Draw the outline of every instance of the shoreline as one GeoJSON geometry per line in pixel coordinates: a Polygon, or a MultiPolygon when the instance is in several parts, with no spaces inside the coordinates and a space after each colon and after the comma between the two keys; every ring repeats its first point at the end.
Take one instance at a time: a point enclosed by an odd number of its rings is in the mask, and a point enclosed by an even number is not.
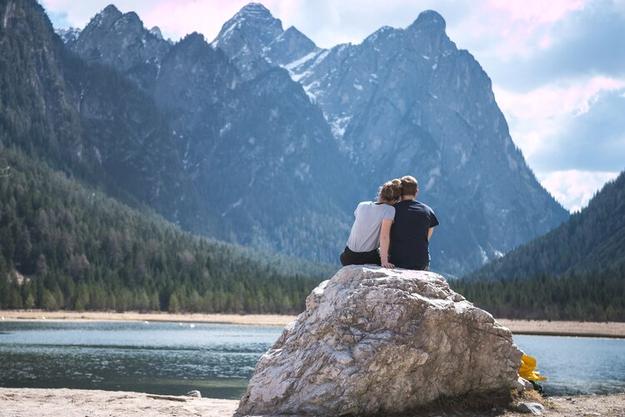
{"type": "MultiPolygon", "coordinates": [[[[56,388],[0,388],[0,409],[5,417],[56,417],[60,415],[67,417],[109,417],[113,416],[136,417],[148,415],[152,417],[187,416],[219,417],[232,416],[240,401],[209,398],[197,398],[182,396],[156,395],[139,392],[111,391],[56,388]]],[[[544,398],[544,403],[547,415],[557,417],[596,415],[613,417],[622,416],[625,409],[625,393],[602,395],[581,395],[544,398]]],[[[430,416],[448,417],[462,415],[466,417],[519,417],[529,415],[521,413],[513,408],[495,408],[489,411],[466,410],[459,414],[455,411],[450,413],[442,411],[419,413],[420,416],[430,416]]]]}
{"type": "Polygon", "coordinates": [[[133,321],[166,322],[202,323],[223,324],[267,326],[283,327],[295,319],[296,315],[260,314],[209,314],[199,313],[131,312],[85,311],[81,312],[77,311],[10,310],[0,310],[0,321],[64,321],[73,322],[96,321],[133,321]]]}
{"type": "MultiPolygon", "coordinates": [[[[284,327],[298,316],[292,315],[264,314],[251,314],[247,315],[231,314],[213,314],[193,313],[177,314],[158,312],[145,313],[137,312],[126,312],[122,313],[101,311],[53,311],[31,310],[0,310],[0,321],[72,321],[76,322],[89,321],[135,321],[205,323],[243,325],[267,326],[284,327]]],[[[625,338],[625,322],[593,322],[496,319],[497,321],[518,335],[538,335],[561,336],[590,337],[625,338]]]]}

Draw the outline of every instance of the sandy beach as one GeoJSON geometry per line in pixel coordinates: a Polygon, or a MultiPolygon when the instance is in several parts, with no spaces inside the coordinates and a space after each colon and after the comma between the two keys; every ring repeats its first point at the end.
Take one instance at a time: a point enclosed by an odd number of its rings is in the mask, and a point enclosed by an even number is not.
{"type": "MultiPolygon", "coordinates": [[[[297,316],[289,315],[269,315],[203,314],[173,314],[161,312],[146,313],[134,312],[126,312],[122,313],[110,312],[42,311],[38,310],[0,310],[0,320],[63,320],[80,321],[84,320],[101,321],[117,321],[121,320],[132,321],[220,323],[243,325],[278,326],[282,327],[294,320],[297,316]]],[[[520,320],[498,319],[500,323],[509,328],[515,334],[556,335],[573,336],[600,337],[625,338],[625,323],[619,322],[591,322],[557,321],[520,320]]]]}
{"type": "MultiPolygon", "coordinates": [[[[122,417],[137,417],[141,416],[160,417],[172,416],[183,417],[191,416],[216,417],[232,416],[239,401],[217,399],[154,395],[142,393],[91,390],[49,389],[22,389],[0,388],[0,416],[5,417],[122,417]]],[[[546,416],[560,417],[579,416],[602,416],[615,417],[625,415],[625,394],[597,396],[552,397],[545,400],[546,416]]],[[[529,415],[506,409],[495,409],[487,411],[472,412],[460,411],[438,412],[418,415],[447,417],[458,416],[474,417],[483,416],[517,417],[529,415]]]]}
{"type": "Polygon", "coordinates": [[[57,320],[80,321],[138,321],[171,322],[218,323],[243,325],[276,326],[282,327],[294,320],[296,316],[286,315],[254,314],[245,315],[229,314],[212,314],[192,313],[174,314],[163,312],[142,313],[138,312],[101,312],[91,311],[87,312],[69,311],[14,310],[0,310],[0,320],[57,320]]]}

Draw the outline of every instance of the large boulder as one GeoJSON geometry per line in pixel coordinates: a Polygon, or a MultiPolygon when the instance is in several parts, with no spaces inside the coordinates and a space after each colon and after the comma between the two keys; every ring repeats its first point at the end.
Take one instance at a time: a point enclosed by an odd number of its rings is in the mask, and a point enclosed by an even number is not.
{"type": "Polygon", "coordinates": [[[409,412],[450,399],[495,398],[506,397],[515,386],[522,353],[513,343],[510,331],[496,322],[490,314],[476,307],[462,296],[452,291],[444,278],[437,274],[423,271],[391,270],[375,267],[350,266],[342,268],[329,280],[322,282],[307,298],[305,311],[289,324],[272,348],[261,357],[237,411],[237,415],[315,415],[319,416],[360,415],[380,415],[409,412]]]}

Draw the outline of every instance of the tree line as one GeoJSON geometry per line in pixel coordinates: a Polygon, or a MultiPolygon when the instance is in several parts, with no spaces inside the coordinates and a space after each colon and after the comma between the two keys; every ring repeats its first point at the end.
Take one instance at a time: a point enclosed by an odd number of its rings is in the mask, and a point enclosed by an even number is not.
{"type": "Polygon", "coordinates": [[[618,267],[601,269],[591,272],[569,273],[559,276],[544,274],[526,278],[483,280],[462,279],[449,282],[453,288],[478,306],[488,311],[496,317],[518,319],[566,320],[591,321],[625,321],[625,265],[621,263],[618,267]]]}
{"type": "Polygon", "coordinates": [[[141,210],[131,208],[25,155],[17,149],[0,148],[0,308],[29,308],[87,310],[158,310],[176,312],[271,313],[296,313],[303,310],[305,297],[323,279],[331,274],[332,268],[262,253],[189,234],[145,208],[141,210]]]}

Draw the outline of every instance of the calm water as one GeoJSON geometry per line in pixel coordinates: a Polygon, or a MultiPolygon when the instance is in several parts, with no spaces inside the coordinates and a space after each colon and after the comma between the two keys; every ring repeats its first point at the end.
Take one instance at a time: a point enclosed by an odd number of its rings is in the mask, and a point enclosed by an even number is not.
{"type": "MultiPolygon", "coordinates": [[[[58,387],[140,391],[164,394],[183,394],[192,389],[199,389],[205,397],[236,399],[240,397],[259,357],[280,336],[281,328],[208,324],[147,323],[135,322],[95,322],[79,323],[57,322],[0,322],[0,387],[58,387]]],[[[540,336],[516,336],[515,341],[523,350],[537,357],[540,371],[550,379],[545,385],[547,393],[552,394],[621,392],[625,390],[625,340],[613,339],[540,336]]]]}

